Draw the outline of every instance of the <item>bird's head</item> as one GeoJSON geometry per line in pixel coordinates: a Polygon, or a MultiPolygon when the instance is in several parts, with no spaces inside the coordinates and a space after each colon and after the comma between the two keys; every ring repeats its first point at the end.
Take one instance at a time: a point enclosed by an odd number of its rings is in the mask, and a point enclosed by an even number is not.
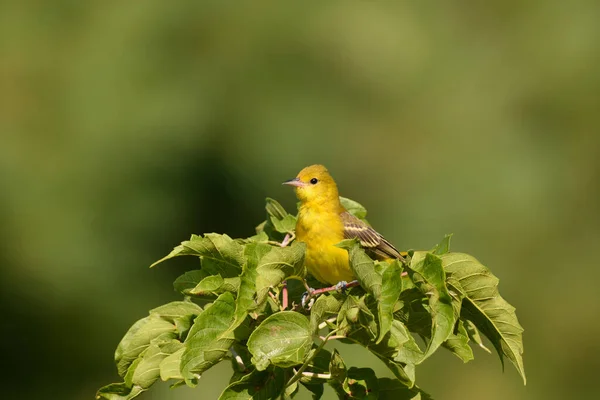
{"type": "Polygon", "coordinates": [[[311,165],[301,170],[296,177],[285,182],[283,184],[294,186],[297,197],[302,203],[327,204],[331,204],[335,205],[339,204],[339,196],[337,186],[327,169],[322,165],[311,165]]]}

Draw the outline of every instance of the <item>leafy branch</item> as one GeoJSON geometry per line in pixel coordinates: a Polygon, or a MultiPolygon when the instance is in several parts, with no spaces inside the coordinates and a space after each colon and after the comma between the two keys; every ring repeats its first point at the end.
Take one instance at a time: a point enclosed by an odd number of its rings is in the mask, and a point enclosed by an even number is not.
{"type": "MultiPolygon", "coordinates": [[[[324,385],[329,384],[340,398],[422,399],[431,398],[415,384],[415,368],[440,348],[445,348],[466,363],[473,359],[472,344],[487,350],[480,335],[487,337],[502,361],[506,358],[512,362],[524,380],[522,329],[512,306],[501,297],[497,289],[498,279],[484,266],[469,254],[449,252],[450,236],[446,237],[430,251],[410,251],[405,265],[398,261],[384,262],[372,260],[355,241],[347,240],[338,245],[348,251],[351,268],[361,285],[344,291],[320,294],[309,309],[300,306],[301,295],[309,285],[313,287],[319,282],[307,281],[304,263],[305,245],[294,240],[295,216],[287,213],[275,200],[267,199],[267,220],[256,227],[256,235],[242,239],[233,239],[223,234],[193,235],[152,266],[177,256],[196,256],[201,266],[175,279],[174,287],[184,298],[150,310],[149,315],[134,323],[120,342],[115,353],[117,370],[123,381],[105,386],[97,392],[97,399],[124,400],[136,398],[159,379],[172,382],[172,387],[183,385],[195,386],[204,372],[223,360],[231,360],[233,373],[229,384],[220,395],[221,400],[244,398],[257,399],[293,398],[302,387],[318,399],[323,395],[324,385]],[[381,359],[394,375],[396,379],[378,378],[370,368],[347,367],[339,352],[324,349],[325,344],[333,339],[362,346],[381,359]],[[426,345],[420,347],[415,337],[421,338],[426,345]]],[[[341,198],[345,207],[359,218],[365,218],[366,210],[357,202],[341,198]]]]}

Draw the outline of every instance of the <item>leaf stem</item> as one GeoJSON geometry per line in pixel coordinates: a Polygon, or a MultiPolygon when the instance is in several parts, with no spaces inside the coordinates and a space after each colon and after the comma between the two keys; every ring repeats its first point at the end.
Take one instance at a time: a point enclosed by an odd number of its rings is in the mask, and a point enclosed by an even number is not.
{"type": "MultiPolygon", "coordinates": [[[[303,373],[302,371],[302,376],[313,378],[326,379],[331,379],[331,373],[317,373],[305,371],[303,373]]],[[[296,373],[297,372],[294,368],[294,372],[296,373]]]]}
{"type": "Polygon", "coordinates": [[[343,335],[332,335],[334,336],[326,337],[320,336],[318,337],[322,340],[329,340],[342,339],[346,339],[347,337],[343,335]]]}
{"type": "Polygon", "coordinates": [[[332,323],[336,321],[337,319],[337,317],[333,317],[326,320],[319,324],[318,329],[319,330],[320,330],[326,327],[328,323],[332,323]]]}

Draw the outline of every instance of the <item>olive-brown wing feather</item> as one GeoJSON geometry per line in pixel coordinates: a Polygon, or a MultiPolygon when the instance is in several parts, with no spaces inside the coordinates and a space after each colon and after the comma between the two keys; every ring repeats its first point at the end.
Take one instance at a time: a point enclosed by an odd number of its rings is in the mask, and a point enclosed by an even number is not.
{"type": "Polygon", "coordinates": [[[397,258],[402,259],[400,252],[380,234],[364,222],[346,211],[341,213],[341,217],[344,225],[344,237],[347,239],[351,239],[355,238],[359,239],[361,245],[367,250],[373,253],[378,258],[384,259],[387,258],[397,258]]]}

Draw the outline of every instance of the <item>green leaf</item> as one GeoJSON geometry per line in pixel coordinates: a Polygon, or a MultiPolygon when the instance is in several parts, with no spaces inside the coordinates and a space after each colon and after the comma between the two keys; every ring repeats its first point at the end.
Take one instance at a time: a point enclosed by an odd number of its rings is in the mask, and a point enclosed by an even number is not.
{"type": "Polygon", "coordinates": [[[200,374],[208,369],[223,359],[228,351],[234,340],[234,334],[228,331],[234,319],[235,304],[233,296],[229,291],[219,296],[211,306],[205,308],[204,312],[197,317],[191,329],[185,342],[185,350],[181,359],[181,371],[183,376],[188,384],[193,384],[193,380],[198,378],[200,374]]]}
{"type": "Polygon", "coordinates": [[[97,391],[96,397],[97,399],[116,400],[129,400],[135,398],[146,390],[138,386],[129,387],[124,383],[114,383],[105,386],[101,388],[97,391]]]}
{"type": "Polygon", "coordinates": [[[485,351],[491,354],[491,351],[485,346],[477,328],[473,322],[469,320],[463,320],[465,328],[468,334],[470,340],[474,341],[477,345],[485,351]]]}
{"type": "Polygon", "coordinates": [[[256,243],[246,244],[245,255],[248,262],[244,265],[240,280],[240,284],[236,300],[235,309],[235,320],[231,328],[236,329],[245,319],[249,310],[254,309],[257,305],[255,298],[256,290],[256,286],[257,268],[260,261],[264,255],[271,251],[272,246],[266,244],[256,243]]]}
{"type": "Polygon", "coordinates": [[[331,387],[332,386],[339,398],[366,399],[379,399],[379,383],[374,371],[369,368],[361,368],[351,367],[346,372],[343,380],[333,379],[330,382],[331,387]]]}
{"type": "Polygon", "coordinates": [[[338,334],[343,335],[347,335],[351,333],[366,335],[366,337],[361,337],[362,343],[366,344],[377,337],[378,328],[375,315],[377,306],[372,296],[363,296],[359,297],[352,295],[348,295],[342,304],[337,318],[338,334]],[[366,302],[370,300],[368,305],[366,302]]]}
{"type": "Polygon", "coordinates": [[[424,355],[420,363],[435,352],[440,345],[447,340],[452,333],[456,318],[452,304],[452,300],[445,283],[446,278],[444,270],[442,266],[442,259],[435,255],[425,252],[415,252],[410,262],[410,270],[419,274],[419,277],[414,277],[413,281],[418,281],[417,285],[422,292],[428,296],[429,304],[431,309],[432,323],[431,335],[424,355]],[[424,282],[418,282],[421,277],[424,282]]]}
{"type": "Polygon", "coordinates": [[[450,249],[450,244],[451,238],[454,234],[446,234],[442,241],[435,246],[434,247],[430,252],[436,255],[440,255],[448,253],[450,249]]]}
{"type": "Polygon", "coordinates": [[[384,336],[390,329],[392,324],[394,307],[402,290],[402,279],[401,274],[403,269],[399,260],[395,260],[383,271],[382,278],[382,284],[381,295],[378,301],[379,335],[378,342],[382,340],[384,336]]]}
{"type": "Polygon", "coordinates": [[[151,265],[153,267],[159,263],[171,258],[184,255],[200,256],[202,260],[202,269],[210,275],[221,274],[222,277],[234,277],[240,275],[242,266],[245,262],[243,255],[244,248],[241,244],[232,239],[227,235],[221,235],[214,233],[207,233],[204,237],[193,235],[189,241],[184,241],[178,246],[167,256],[151,265]]]}
{"type": "Polygon", "coordinates": [[[283,207],[275,200],[267,197],[266,202],[266,209],[268,216],[269,221],[275,230],[280,233],[291,233],[295,230],[296,222],[296,217],[292,215],[287,213],[283,207]]]}
{"type": "Polygon", "coordinates": [[[173,284],[175,290],[185,295],[190,295],[190,291],[198,285],[201,280],[210,275],[208,275],[205,271],[201,270],[193,270],[185,273],[177,278],[176,279],[173,284]]]}
{"type": "Polygon", "coordinates": [[[332,295],[323,294],[317,298],[311,309],[310,318],[310,330],[313,334],[317,333],[319,324],[330,317],[334,317],[335,315],[340,309],[342,302],[334,296],[332,295]]]}
{"type": "Polygon", "coordinates": [[[235,293],[239,289],[240,279],[239,277],[224,278],[219,274],[208,276],[198,283],[193,289],[189,290],[189,295],[218,295],[225,292],[230,292],[235,293]]]}
{"type": "Polygon", "coordinates": [[[360,219],[364,220],[366,218],[367,212],[366,208],[359,203],[353,200],[340,196],[339,198],[342,205],[349,213],[355,216],[360,219]]]}
{"type": "Polygon", "coordinates": [[[465,328],[463,320],[459,320],[456,325],[456,328],[454,333],[450,335],[448,339],[444,342],[443,346],[449,350],[458,357],[465,363],[473,359],[474,359],[473,352],[471,348],[468,344],[469,338],[467,331],[465,328]]]}
{"type": "Polygon", "coordinates": [[[253,355],[252,362],[259,371],[265,370],[271,364],[284,368],[301,364],[305,356],[313,344],[311,336],[309,320],[304,316],[296,312],[290,311],[284,311],[271,315],[260,324],[250,336],[247,343],[248,349],[253,355]]]}
{"type": "Polygon", "coordinates": [[[174,323],[179,318],[191,315],[196,316],[200,314],[203,310],[200,306],[190,301],[174,301],[158,307],[153,309],[149,311],[150,315],[155,315],[170,322],[174,323]]]}
{"type": "Polygon", "coordinates": [[[415,380],[414,369],[414,365],[420,361],[423,357],[423,353],[410,333],[402,322],[394,319],[390,330],[384,337],[382,341],[376,344],[370,343],[366,344],[366,348],[383,361],[399,380],[403,382],[405,386],[412,387],[415,380]]]}
{"type": "Polygon", "coordinates": [[[266,199],[266,203],[265,208],[267,212],[267,215],[275,218],[280,220],[284,218],[285,218],[285,216],[289,215],[282,205],[277,201],[271,198],[267,197],[266,199]]]}
{"type": "MultiPolygon", "coordinates": [[[[329,374],[330,368],[330,363],[333,355],[328,351],[324,349],[320,349],[309,363],[307,368],[312,372],[318,374],[329,374]]],[[[326,379],[314,377],[302,376],[300,379],[300,383],[314,395],[312,397],[314,400],[322,398],[324,391],[324,384],[326,379]]]]}
{"type": "Polygon", "coordinates": [[[267,295],[270,288],[275,287],[288,278],[294,276],[304,276],[304,258],[306,246],[305,243],[295,242],[291,246],[283,247],[271,246],[271,250],[260,259],[256,268],[256,290],[257,294],[256,299],[257,304],[261,304],[267,295]]]}
{"type": "Polygon", "coordinates": [[[462,253],[448,253],[441,256],[446,272],[459,281],[460,285],[466,296],[463,300],[461,316],[472,321],[480,331],[489,339],[496,349],[503,364],[503,357],[507,357],[514,365],[526,384],[526,379],[522,356],[523,351],[522,328],[517,319],[514,308],[500,296],[497,288],[499,280],[484,266],[472,256],[462,253]]]}
{"type": "Polygon", "coordinates": [[[264,371],[254,371],[244,377],[240,380],[229,385],[219,396],[219,400],[260,400],[275,399],[279,397],[283,391],[285,383],[283,370],[279,368],[271,368],[264,371]]]}
{"type": "Polygon", "coordinates": [[[280,220],[273,218],[271,220],[273,226],[278,232],[283,233],[290,233],[295,230],[296,222],[297,220],[295,216],[288,214],[284,218],[280,220]]]}
{"type": "Polygon", "coordinates": [[[269,241],[269,237],[264,231],[260,230],[257,234],[252,236],[245,239],[238,239],[239,242],[243,244],[254,243],[265,243],[269,241]]]}
{"type": "Polygon", "coordinates": [[[308,390],[312,393],[312,398],[313,400],[317,400],[321,399],[324,393],[324,384],[323,382],[319,383],[305,383],[301,381],[300,383],[308,390]]]}
{"type": "MultiPolygon", "coordinates": [[[[169,259],[180,256],[191,255],[197,255],[193,250],[185,246],[184,247],[184,243],[188,243],[189,241],[186,241],[181,243],[181,244],[177,246],[166,256],[150,265],[150,268],[152,268],[158,264],[169,259]]],[[[192,233],[190,241],[197,239],[201,237],[192,233]]]]}
{"type": "Polygon", "coordinates": [[[417,387],[409,388],[397,380],[388,378],[378,378],[379,390],[379,400],[433,400],[430,396],[417,387]]]}
{"type": "MultiPolygon", "coordinates": [[[[324,349],[319,350],[308,364],[309,371],[316,374],[329,374],[330,364],[333,355],[328,351],[324,349]]],[[[313,399],[319,399],[323,395],[325,379],[314,376],[302,376],[300,379],[300,383],[313,393],[313,399]]]]}
{"type": "Polygon", "coordinates": [[[381,294],[382,280],[381,276],[376,272],[374,262],[365,252],[361,247],[357,239],[348,239],[336,244],[336,246],[347,250],[349,254],[350,267],[362,287],[369,293],[373,295],[375,299],[379,299],[381,294]]]}
{"type": "Polygon", "coordinates": [[[127,372],[130,366],[149,345],[152,340],[160,337],[166,340],[177,338],[176,326],[172,323],[163,319],[156,315],[150,315],[150,316],[139,320],[129,329],[117,347],[115,354],[115,360],[119,375],[123,377],[127,372]]]}
{"type": "Polygon", "coordinates": [[[160,376],[163,381],[166,381],[170,379],[175,379],[182,380],[184,379],[182,375],[180,370],[181,360],[183,354],[185,350],[185,346],[182,344],[180,348],[162,360],[159,366],[160,370],[160,376]]]}
{"type": "Polygon", "coordinates": [[[171,340],[167,342],[154,342],[140,355],[142,356],[135,361],[139,361],[131,365],[124,382],[130,386],[138,386],[144,389],[148,389],[160,376],[160,364],[165,358],[178,350],[184,345],[177,340],[171,340]]]}
{"type": "Polygon", "coordinates": [[[331,357],[329,370],[330,369],[331,378],[328,382],[330,386],[334,389],[339,398],[343,398],[347,396],[343,387],[343,383],[347,376],[347,368],[342,358],[337,349],[334,349],[331,357]]]}
{"type": "Polygon", "coordinates": [[[352,397],[362,399],[379,399],[379,389],[378,380],[373,370],[369,368],[361,368],[351,367],[348,372],[346,381],[344,385],[347,391],[352,397]]]}

